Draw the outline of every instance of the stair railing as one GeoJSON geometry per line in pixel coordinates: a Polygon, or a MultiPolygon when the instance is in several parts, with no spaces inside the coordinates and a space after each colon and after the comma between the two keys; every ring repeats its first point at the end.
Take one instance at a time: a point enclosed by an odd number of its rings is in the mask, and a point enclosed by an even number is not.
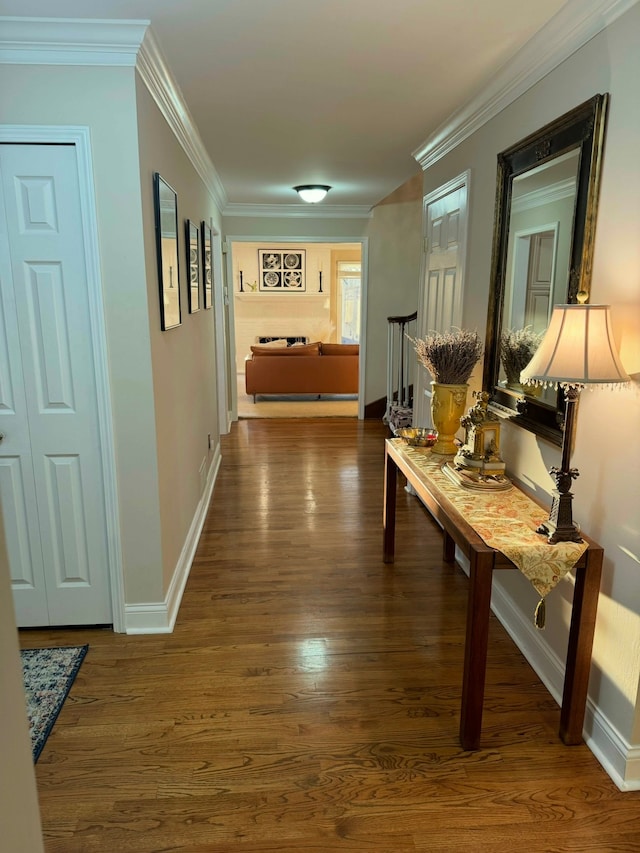
{"type": "Polygon", "coordinates": [[[386,412],[383,419],[393,429],[398,427],[401,420],[403,425],[410,425],[413,405],[413,385],[416,361],[413,345],[407,336],[416,337],[417,311],[409,315],[388,317],[387,372],[386,412]]]}

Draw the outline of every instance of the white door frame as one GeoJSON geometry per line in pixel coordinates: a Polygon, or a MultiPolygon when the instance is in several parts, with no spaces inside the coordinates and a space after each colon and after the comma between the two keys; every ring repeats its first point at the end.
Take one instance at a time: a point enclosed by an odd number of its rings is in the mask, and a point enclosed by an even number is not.
{"type": "Polygon", "coordinates": [[[228,345],[225,324],[225,309],[227,302],[227,292],[224,280],[224,256],[222,250],[220,231],[210,219],[209,223],[212,234],[212,263],[213,285],[213,306],[215,326],[215,343],[218,426],[220,435],[227,434],[230,430],[232,401],[228,399],[227,354],[228,345]]]}
{"type": "MultiPolygon", "coordinates": [[[[506,295],[516,293],[516,283],[525,266],[528,268],[529,258],[529,245],[526,252],[523,251],[522,239],[537,234],[545,232],[553,232],[554,238],[551,277],[551,282],[549,306],[550,306],[548,320],[554,303],[553,295],[555,280],[559,230],[560,224],[557,220],[545,225],[529,227],[513,232],[513,252],[509,289],[505,294],[505,308],[506,306],[506,295]]],[[[513,306],[512,303],[509,307],[509,327],[513,327],[513,306]]]]}
{"type": "MultiPolygon", "coordinates": [[[[235,354],[235,324],[232,244],[236,242],[262,242],[274,244],[281,243],[328,244],[352,243],[361,245],[361,265],[360,332],[358,406],[358,419],[364,419],[365,405],[364,395],[365,389],[367,298],[368,292],[368,237],[334,237],[328,236],[318,237],[245,235],[239,236],[230,235],[225,238],[226,250],[226,278],[229,309],[230,338],[229,343],[229,363],[235,378],[237,368],[235,354]]],[[[232,419],[237,421],[237,400],[236,381],[232,385],[233,404],[232,419]]]]}
{"type": "Polygon", "coordinates": [[[85,253],[90,322],[90,335],[93,352],[100,442],[100,454],[104,480],[107,541],[107,553],[113,624],[114,632],[125,632],[123,568],[118,507],[111,397],[110,391],[98,237],[98,230],[89,127],[79,126],[58,126],[0,125],[0,143],[74,144],[77,154],[81,215],[85,253]]]}

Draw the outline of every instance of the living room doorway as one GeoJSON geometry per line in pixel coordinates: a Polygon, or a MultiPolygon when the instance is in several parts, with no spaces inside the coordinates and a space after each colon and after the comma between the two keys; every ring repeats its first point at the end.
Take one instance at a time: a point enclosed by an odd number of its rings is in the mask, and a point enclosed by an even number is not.
{"type": "Polygon", "coordinates": [[[359,416],[359,395],[340,396],[324,395],[274,395],[254,397],[246,394],[244,366],[253,346],[276,346],[283,341],[295,345],[318,342],[359,344],[362,331],[363,249],[361,242],[258,241],[232,238],[230,242],[231,251],[227,263],[228,287],[236,371],[237,417],[276,417],[359,416]]]}

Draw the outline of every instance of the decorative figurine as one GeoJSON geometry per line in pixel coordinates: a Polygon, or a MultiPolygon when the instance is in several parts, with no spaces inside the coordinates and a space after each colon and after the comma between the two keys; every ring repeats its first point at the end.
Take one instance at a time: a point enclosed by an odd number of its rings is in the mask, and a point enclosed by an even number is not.
{"type": "Polygon", "coordinates": [[[502,460],[499,452],[500,438],[500,420],[494,413],[488,411],[489,394],[482,391],[473,392],[473,396],[477,401],[460,420],[460,424],[465,430],[465,443],[458,451],[452,463],[447,464],[446,473],[460,485],[468,488],[491,489],[505,489],[511,487],[511,482],[505,475],[505,464],[502,460]]]}

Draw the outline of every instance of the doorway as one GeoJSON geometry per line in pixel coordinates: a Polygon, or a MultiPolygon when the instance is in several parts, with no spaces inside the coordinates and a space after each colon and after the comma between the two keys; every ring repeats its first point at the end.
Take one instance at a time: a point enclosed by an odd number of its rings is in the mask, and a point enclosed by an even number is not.
{"type": "Polygon", "coordinates": [[[260,241],[230,238],[231,251],[227,263],[227,286],[230,294],[237,387],[237,417],[272,417],[359,416],[359,399],[357,395],[347,398],[324,396],[320,399],[312,395],[258,397],[255,402],[245,391],[244,362],[251,353],[251,346],[269,344],[273,341],[342,343],[346,335],[351,343],[359,343],[362,335],[363,295],[363,242],[260,241]],[[296,278],[288,287],[280,286],[286,283],[287,263],[295,263],[296,278]],[[278,270],[278,258],[283,268],[281,276],[278,270]],[[264,263],[275,265],[268,270],[264,263]]]}

